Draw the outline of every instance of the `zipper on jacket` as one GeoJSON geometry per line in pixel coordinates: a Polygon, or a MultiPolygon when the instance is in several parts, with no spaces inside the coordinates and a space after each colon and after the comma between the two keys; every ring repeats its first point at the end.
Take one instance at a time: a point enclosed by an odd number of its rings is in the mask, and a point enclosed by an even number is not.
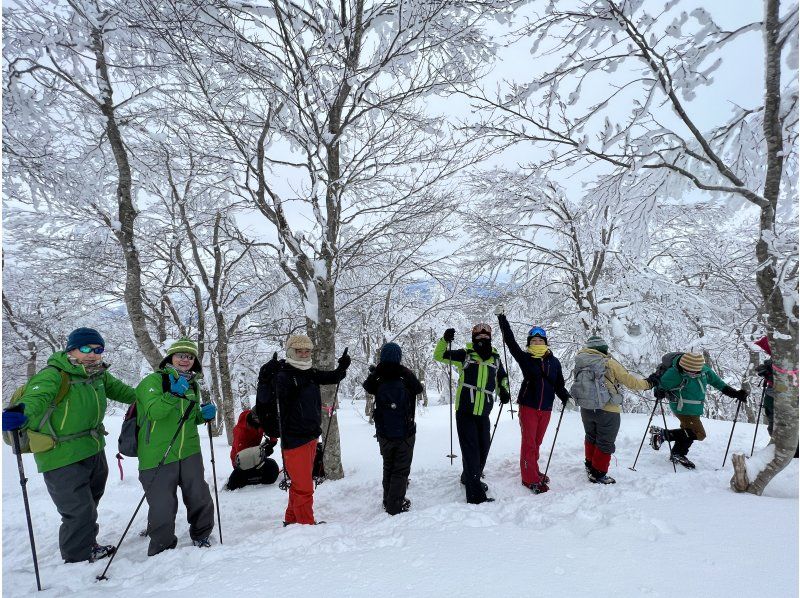
{"type": "Polygon", "coordinates": [[[61,422],[60,427],[61,432],[63,432],[66,419],[68,414],[69,406],[69,401],[64,400],[61,402],[65,404],[65,410],[64,415],[61,422]]]}

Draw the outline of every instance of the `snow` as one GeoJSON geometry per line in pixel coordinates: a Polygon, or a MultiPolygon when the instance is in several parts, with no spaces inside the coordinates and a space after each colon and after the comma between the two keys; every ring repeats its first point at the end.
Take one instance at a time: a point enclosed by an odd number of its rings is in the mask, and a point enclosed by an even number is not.
{"type": "MultiPolygon", "coordinates": [[[[731,465],[718,472],[730,430],[730,422],[706,420],[707,440],[694,445],[690,454],[699,469],[674,473],[664,451],[654,452],[645,444],[635,472],[630,471],[648,416],[624,414],[611,471],[618,484],[600,487],[588,483],[583,470],[582,429],[578,412],[565,413],[550,469],[551,492],[537,497],[520,485],[518,467],[519,426],[504,409],[486,469],[486,479],[496,503],[467,506],[458,478],[461,463],[448,464],[448,407],[431,407],[418,414],[418,435],[408,496],[413,503],[411,512],[390,518],[381,510],[381,463],[372,428],[361,415],[363,403],[345,404],[338,414],[346,479],[322,483],[315,495],[315,513],[328,524],[314,527],[280,526],[287,495],[275,486],[220,492],[224,546],[219,546],[216,529],[211,550],[191,547],[182,503],[177,518],[178,549],[148,559],[145,539],[137,535],[146,523],[142,509],[111,568],[108,582],[94,581],[107,563],[63,565],[57,550],[58,516],[30,456],[24,457],[45,596],[132,596],[165,595],[203,597],[276,593],[285,598],[310,595],[373,597],[377,592],[418,597],[478,595],[517,596],[731,596],[779,596],[795,596],[798,585],[798,465],[796,460],[775,478],[762,497],[734,494],[729,488],[731,465]]],[[[33,595],[35,585],[15,461],[8,446],[3,448],[3,594],[33,595]]],[[[124,460],[125,478],[121,483],[111,447],[107,449],[110,475],[100,508],[101,542],[116,542],[141,496],[133,458],[124,460]]],[[[231,469],[225,438],[214,439],[220,489],[231,469]]],[[[731,450],[749,452],[754,426],[738,423],[731,450]]],[[[543,445],[542,469],[545,464],[557,422],[555,413],[543,445]]],[[[122,415],[106,417],[110,440],[117,437],[122,415]]],[[[212,481],[207,440],[203,444],[207,480],[212,481]]],[[[762,446],[767,433],[760,429],[758,444],[762,446]]]]}

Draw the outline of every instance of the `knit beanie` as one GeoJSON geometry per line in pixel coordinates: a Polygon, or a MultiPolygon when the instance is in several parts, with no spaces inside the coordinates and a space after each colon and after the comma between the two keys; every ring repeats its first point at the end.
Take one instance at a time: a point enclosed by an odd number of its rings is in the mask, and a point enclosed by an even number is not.
{"type": "Polygon", "coordinates": [[[307,365],[309,368],[311,363],[311,358],[299,359],[296,352],[299,349],[304,349],[313,350],[314,346],[313,343],[309,337],[305,335],[290,335],[286,343],[286,352],[287,360],[292,366],[303,368],[307,365]]]}
{"type": "Polygon", "coordinates": [[[608,349],[608,345],[606,341],[601,337],[597,335],[593,335],[588,338],[585,345],[588,348],[597,350],[603,353],[607,353],[608,349]]]}
{"type": "Polygon", "coordinates": [[[199,359],[199,352],[197,344],[193,341],[184,337],[173,343],[167,348],[166,355],[159,365],[159,369],[163,369],[166,365],[172,365],[172,356],[177,353],[185,353],[193,355],[195,359],[192,364],[190,371],[197,373],[202,372],[202,366],[199,359]]]}
{"type": "Polygon", "coordinates": [[[688,372],[700,372],[705,364],[705,360],[703,354],[693,353],[685,353],[679,358],[678,364],[682,369],[688,372]]]}
{"type": "Polygon", "coordinates": [[[399,364],[402,356],[402,350],[398,344],[390,342],[383,345],[380,352],[380,363],[392,363],[399,364]]]}
{"type": "Polygon", "coordinates": [[[82,327],[72,331],[68,336],[66,347],[67,352],[80,347],[93,344],[99,345],[103,347],[105,346],[104,340],[100,334],[94,329],[82,327]]]}

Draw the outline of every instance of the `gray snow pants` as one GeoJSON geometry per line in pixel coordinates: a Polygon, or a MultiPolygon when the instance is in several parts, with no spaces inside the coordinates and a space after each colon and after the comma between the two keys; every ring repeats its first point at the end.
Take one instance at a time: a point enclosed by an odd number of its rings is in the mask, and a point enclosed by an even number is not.
{"type": "Polygon", "coordinates": [[[604,453],[608,455],[615,453],[615,441],[620,428],[621,421],[621,417],[620,413],[611,412],[600,409],[594,410],[581,408],[581,417],[585,432],[585,440],[595,446],[604,453]]]}
{"type": "Polygon", "coordinates": [[[59,545],[62,558],[68,563],[86,561],[90,558],[92,548],[96,541],[99,528],[97,521],[97,506],[103,495],[108,475],[108,469],[105,453],[101,452],[83,460],[43,473],[47,489],[61,517],[62,522],[59,531],[59,545]]]}
{"type": "Polygon", "coordinates": [[[211,534],[214,526],[214,508],[208,485],[205,480],[202,455],[198,453],[182,460],[139,472],[139,478],[145,491],[148,505],[148,521],[147,532],[150,539],[148,550],[148,557],[177,546],[177,538],[175,534],[175,520],[178,508],[177,489],[180,486],[190,528],[190,537],[194,540],[206,538],[211,534]]]}

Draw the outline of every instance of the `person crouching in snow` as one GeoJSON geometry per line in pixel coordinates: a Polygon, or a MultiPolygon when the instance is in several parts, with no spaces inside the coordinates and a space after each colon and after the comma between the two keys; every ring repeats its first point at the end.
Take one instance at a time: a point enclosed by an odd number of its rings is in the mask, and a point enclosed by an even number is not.
{"type": "Polygon", "coordinates": [[[381,349],[379,362],[362,384],[365,391],[375,397],[374,419],[377,437],[383,462],[383,507],[390,516],[409,510],[411,503],[405,496],[413,455],[416,428],[415,423],[416,396],[424,391],[422,385],[409,369],[401,365],[402,350],[398,344],[388,342],[381,349]]]}
{"type": "Polygon", "coordinates": [[[273,452],[277,439],[265,438],[259,419],[255,411],[247,409],[242,412],[233,431],[233,443],[230,454],[231,460],[234,468],[226,485],[227,490],[235,490],[248,485],[271,484],[275,482],[279,474],[279,467],[275,460],[268,458],[273,452]]]}
{"type": "Polygon", "coordinates": [[[334,385],[344,379],[351,360],[346,351],[338,360],[338,367],[334,370],[319,370],[313,367],[311,354],[314,347],[312,341],[306,335],[293,335],[288,338],[286,345],[286,359],[279,361],[275,357],[260,369],[257,401],[265,413],[271,408],[270,403],[277,399],[277,412],[279,416],[279,429],[284,469],[291,479],[288,503],[284,519],[284,526],[296,523],[316,525],[313,509],[314,484],[312,475],[318,440],[321,434],[321,400],[320,385],[334,385]]]}
{"type": "Polygon", "coordinates": [[[508,321],[501,306],[495,310],[504,341],[512,355],[519,365],[523,375],[523,380],[518,397],[521,438],[520,464],[522,484],[537,494],[549,491],[549,479],[540,472],[538,465],[539,452],[551,415],[554,399],[557,394],[565,407],[570,395],[566,389],[560,362],[549,349],[546,331],[540,327],[534,327],[529,331],[527,341],[527,350],[521,349],[515,339],[508,321]]]}
{"type": "Polygon", "coordinates": [[[585,432],[585,465],[589,481],[602,484],[614,484],[615,479],[607,475],[612,455],[615,451],[615,440],[620,428],[622,396],[620,388],[620,384],[632,390],[648,390],[652,387],[651,383],[630,373],[608,354],[608,346],[605,340],[598,336],[591,336],[575,357],[574,374],[575,381],[569,391],[581,409],[581,416],[585,432]]]}
{"type": "Polygon", "coordinates": [[[695,353],[683,353],[673,359],[672,366],[661,375],[655,392],[662,396],[666,395],[669,399],[672,412],[679,419],[680,425],[679,429],[665,430],[656,426],[651,426],[651,447],[658,450],[663,442],[668,440],[673,443],[670,460],[689,469],[695,469],[695,464],[686,457],[694,440],[703,441],[707,436],[700,418],[703,412],[706,395],[706,388],[709,384],[727,396],[746,403],[748,394],[744,389],[736,390],[726,384],[706,363],[703,355],[695,353]]]}
{"type": "Polygon", "coordinates": [[[148,557],[176,547],[175,522],[178,506],[177,489],[181,488],[183,501],[186,507],[190,536],[195,546],[210,547],[210,536],[214,526],[214,507],[208,485],[205,481],[198,426],[214,419],[217,409],[210,403],[200,406],[198,379],[202,374],[197,345],[189,339],[180,339],[169,347],[157,371],[144,378],[136,389],[139,432],[138,441],[139,479],[144,489],[148,506],[148,557]],[[179,426],[179,432],[163,464],[158,466],[179,426]],[[182,417],[188,413],[188,419],[182,417]]]}
{"type": "Polygon", "coordinates": [[[489,417],[496,394],[504,405],[510,401],[508,377],[497,352],[491,345],[491,326],[482,322],[472,327],[472,343],[467,343],[465,349],[450,350],[447,346],[452,344],[456,329],[448,328],[434,349],[434,360],[458,368],[459,378],[455,401],[457,431],[462,457],[462,470],[461,482],[465,485],[467,502],[471,504],[478,504],[495,500],[486,496],[487,485],[480,480],[486,462],[490,445],[490,424],[489,417]]]}

